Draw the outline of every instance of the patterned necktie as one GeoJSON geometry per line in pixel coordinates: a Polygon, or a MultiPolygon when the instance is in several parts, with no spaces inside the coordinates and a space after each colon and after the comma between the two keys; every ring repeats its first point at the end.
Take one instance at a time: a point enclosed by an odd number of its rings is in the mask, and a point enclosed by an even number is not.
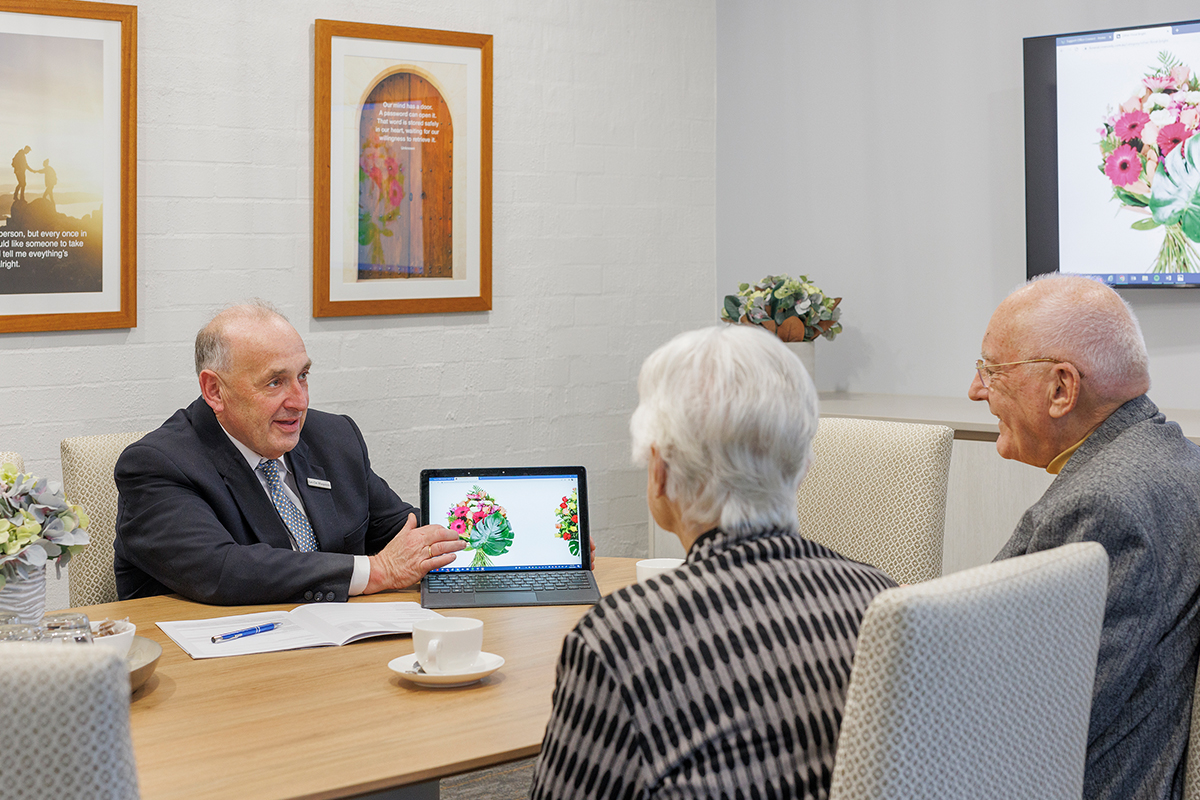
{"type": "Polygon", "coordinates": [[[263,458],[257,468],[266,478],[269,496],[288,529],[291,533],[299,551],[310,552],[318,550],[318,545],[307,517],[292,503],[285,493],[279,475],[277,461],[263,458]]]}

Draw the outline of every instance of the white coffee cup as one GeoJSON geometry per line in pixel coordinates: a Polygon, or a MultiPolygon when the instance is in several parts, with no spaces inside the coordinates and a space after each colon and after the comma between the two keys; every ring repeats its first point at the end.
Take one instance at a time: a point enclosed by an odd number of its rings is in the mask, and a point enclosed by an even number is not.
{"type": "Polygon", "coordinates": [[[637,582],[641,583],[653,577],[678,568],[684,563],[684,559],[678,558],[656,558],[636,561],[636,570],[637,582]]]}
{"type": "Polygon", "coordinates": [[[465,672],[475,664],[481,654],[483,624],[481,620],[465,618],[439,617],[413,623],[412,637],[414,650],[417,660],[425,671],[432,674],[451,674],[465,672]]]}

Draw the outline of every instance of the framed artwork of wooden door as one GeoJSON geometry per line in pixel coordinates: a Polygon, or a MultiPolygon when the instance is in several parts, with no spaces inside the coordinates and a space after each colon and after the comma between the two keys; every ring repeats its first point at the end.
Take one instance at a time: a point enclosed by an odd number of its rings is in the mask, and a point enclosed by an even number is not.
{"type": "Polygon", "coordinates": [[[488,35],[316,20],[313,313],[315,317],[477,311],[491,308],[491,169],[492,37],[488,35]]]}

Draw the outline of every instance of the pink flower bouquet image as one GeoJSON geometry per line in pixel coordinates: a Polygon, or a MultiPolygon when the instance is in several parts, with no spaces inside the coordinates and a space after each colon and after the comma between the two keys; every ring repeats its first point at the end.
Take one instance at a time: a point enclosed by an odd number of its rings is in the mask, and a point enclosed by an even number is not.
{"type": "Polygon", "coordinates": [[[1141,217],[1130,226],[1135,230],[1148,231],[1162,227],[1166,236],[1153,265],[1153,272],[1194,272],[1200,269],[1200,260],[1193,243],[1200,242],[1200,148],[1194,135],[1200,124],[1200,84],[1190,68],[1165,51],[1159,53],[1159,66],[1142,78],[1138,90],[1107,115],[1100,130],[1100,170],[1112,185],[1112,198],[1141,217]]]}
{"type": "Polygon", "coordinates": [[[512,545],[514,535],[505,510],[492,496],[486,493],[478,486],[473,486],[471,491],[463,501],[452,506],[447,513],[447,527],[467,543],[465,550],[475,552],[471,567],[485,567],[494,565],[490,557],[504,555],[512,545]]]}

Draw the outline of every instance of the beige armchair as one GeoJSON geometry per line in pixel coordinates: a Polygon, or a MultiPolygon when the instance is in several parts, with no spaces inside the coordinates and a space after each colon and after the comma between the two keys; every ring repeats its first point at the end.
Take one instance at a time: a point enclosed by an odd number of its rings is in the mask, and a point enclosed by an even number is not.
{"type": "Polygon", "coordinates": [[[913,583],[936,578],[941,574],[947,486],[954,431],[946,426],[889,422],[849,418],[821,418],[813,444],[814,462],[798,493],[799,534],[851,558],[878,567],[899,583],[913,583]]]}
{"type": "Polygon", "coordinates": [[[113,563],[116,513],[118,495],[114,479],[115,464],[119,456],[128,445],[142,438],[146,432],[127,432],[111,434],[68,438],[61,441],[61,457],[64,488],[67,498],[83,507],[91,519],[88,529],[91,544],[71,560],[69,566],[69,601],[72,607],[117,601],[113,563]]]}
{"type": "Polygon", "coordinates": [[[23,459],[21,455],[14,451],[0,451],[0,465],[7,463],[11,463],[15,465],[18,472],[24,472],[25,468],[23,459]]]}
{"type": "Polygon", "coordinates": [[[1200,679],[1197,679],[1193,694],[1193,702],[1191,717],[1189,742],[1186,757],[1186,773],[1183,799],[1188,800],[1200,800],[1200,693],[1200,679]]]}
{"type": "Polygon", "coordinates": [[[0,796],[12,800],[132,800],[139,796],[135,761],[130,734],[129,677],[127,661],[111,648],[45,645],[4,644],[0,646],[0,717],[9,736],[4,768],[0,773],[0,796]]]}
{"type": "Polygon", "coordinates": [[[870,604],[863,621],[839,737],[830,800],[941,800],[988,797],[1009,800],[1077,800],[1081,797],[1092,695],[1107,588],[1108,560],[1102,545],[1088,541],[994,563],[921,584],[884,591],[870,604]]]}

